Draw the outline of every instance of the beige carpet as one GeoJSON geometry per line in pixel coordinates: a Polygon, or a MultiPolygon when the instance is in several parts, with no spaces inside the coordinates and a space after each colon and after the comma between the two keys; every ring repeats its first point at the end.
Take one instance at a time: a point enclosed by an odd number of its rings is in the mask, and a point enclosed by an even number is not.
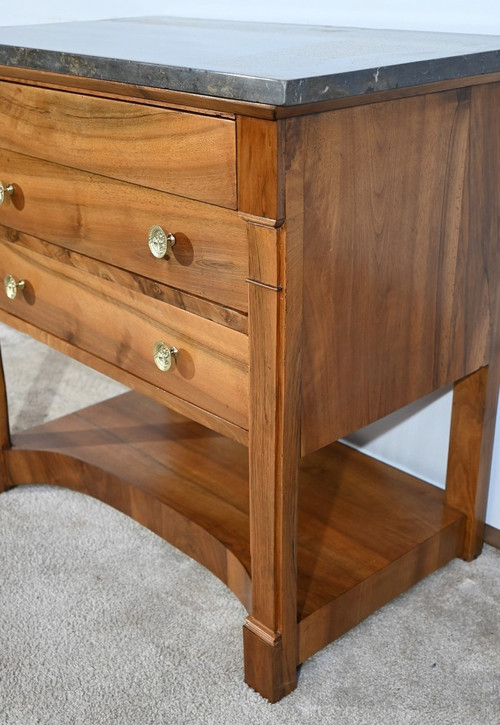
{"type": "MultiPolygon", "coordinates": [[[[264,725],[285,724],[388,725],[408,723],[419,725],[500,725],[500,552],[488,547],[474,564],[454,561],[301,666],[298,690],[273,707],[243,684],[241,637],[244,609],[231,593],[209,573],[139,525],[97,501],[63,489],[34,485],[0,495],[0,725],[129,725],[190,724],[264,725]]],[[[120,387],[2,326],[0,332],[14,427],[23,428],[118,392],[120,387]]]]}

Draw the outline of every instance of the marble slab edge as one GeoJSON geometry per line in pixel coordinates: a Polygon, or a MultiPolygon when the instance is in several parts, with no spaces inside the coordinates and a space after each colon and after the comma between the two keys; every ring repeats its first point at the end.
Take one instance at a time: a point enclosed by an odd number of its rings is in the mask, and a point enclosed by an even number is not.
{"type": "Polygon", "coordinates": [[[478,52],[445,58],[415,61],[407,63],[297,79],[285,80],[202,69],[164,65],[87,55],[83,55],[0,44],[0,65],[124,83],[240,101],[280,106],[291,106],[332,100],[371,93],[398,89],[492,73],[500,72],[500,50],[478,52]]]}

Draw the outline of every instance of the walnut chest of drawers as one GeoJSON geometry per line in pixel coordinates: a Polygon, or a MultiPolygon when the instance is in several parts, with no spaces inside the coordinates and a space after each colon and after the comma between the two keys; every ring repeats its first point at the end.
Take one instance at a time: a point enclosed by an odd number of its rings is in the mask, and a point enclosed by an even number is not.
{"type": "Polygon", "coordinates": [[[153,19],[0,29],[0,270],[5,289],[0,302],[0,320],[127,384],[134,391],[28,432],[10,436],[4,380],[1,376],[2,489],[35,482],[60,484],[96,496],[132,516],[205,565],[230,587],[249,610],[244,632],[246,681],[273,702],[296,687],[296,666],[385,603],[457,555],[471,560],[481,549],[500,367],[499,351],[500,67],[495,39],[411,34],[414,44],[403,58],[398,33],[331,30],[326,50],[321,29],[153,19]],[[338,439],[450,383],[454,388],[446,491],[440,490],[343,445],[338,439]],[[318,48],[317,68],[300,67],[301,44],[318,48]],[[200,44],[188,47],[195,31],[200,44]],[[215,52],[230,43],[225,57],[215,52]]]}

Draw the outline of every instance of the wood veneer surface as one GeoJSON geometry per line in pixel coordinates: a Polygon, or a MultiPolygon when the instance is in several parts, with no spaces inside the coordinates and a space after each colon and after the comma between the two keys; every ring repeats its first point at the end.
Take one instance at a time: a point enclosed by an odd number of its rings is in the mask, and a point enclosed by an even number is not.
{"type": "MultiPolygon", "coordinates": [[[[131,484],[192,521],[222,543],[249,572],[250,563],[248,508],[248,477],[246,448],[179,415],[135,393],[128,393],[14,437],[10,477],[14,485],[52,479],[61,485],[66,485],[55,469],[52,476],[46,458],[37,463],[36,457],[23,464],[23,451],[52,451],[90,463],[131,484]]],[[[462,515],[445,506],[443,491],[337,443],[302,460],[300,473],[298,563],[298,619],[303,620],[373,576],[382,576],[383,571],[447,529],[456,530],[455,545],[459,546],[462,515]]],[[[423,557],[408,581],[406,566],[396,575],[404,589],[419,580],[433,565],[423,557]]],[[[123,510],[123,504],[104,490],[93,491],[91,481],[72,484],[123,510]]],[[[149,513],[129,510],[129,514],[143,522],[148,520],[149,513]]],[[[458,552],[452,551],[447,560],[458,552]]]]}
{"type": "Polygon", "coordinates": [[[236,208],[236,133],[234,120],[181,112],[166,109],[19,84],[0,82],[0,134],[2,148],[80,169],[231,208],[236,208]]]}
{"type": "Polygon", "coordinates": [[[45,256],[0,241],[0,263],[2,279],[7,273],[25,281],[25,288],[12,300],[0,295],[0,309],[64,340],[79,348],[120,368],[134,376],[235,424],[245,428],[248,424],[248,339],[246,335],[183,310],[126,289],[45,256]],[[158,370],[153,359],[153,347],[158,340],[179,350],[176,359],[168,373],[158,370]],[[216,390],[214,380],[225,381],[216,390]]]}
{"type": "Polygon", "coordinates": [[[6,198],[1,208],[0,222],[5,226],[59,245],[64,250],[71,250],[208,300],[245,312],[247,308],[248,249],[245,223],[234,211],[155,190],[37,159],[0,148],[0,167],[14,185],[14,194],[6,198]],[[148,231],[154,224],[175,235],[176,243],[164,259],[154,258],[148,246],[148,231]]]}
{"type": "Polygon", "coordinates": [[[346,109],[289,121],[305,139],[304,184],[304,282],[303,401],[303,452],[311,451],[362,427],[487,364],[494,309],[494,292],[491,280],[496,278],[496,236],[487,233],[492,209],[496,209],[495,174],[487,180],[488,164],[481,163],[491,146],[491,113],[484,117],[484,102],[498,108],[499,84],[346,109]],[[476,131],[478,117],[482,119],[481,136],[476,131]],[[494,203],[487,204],[490,192],[494,203]]]}

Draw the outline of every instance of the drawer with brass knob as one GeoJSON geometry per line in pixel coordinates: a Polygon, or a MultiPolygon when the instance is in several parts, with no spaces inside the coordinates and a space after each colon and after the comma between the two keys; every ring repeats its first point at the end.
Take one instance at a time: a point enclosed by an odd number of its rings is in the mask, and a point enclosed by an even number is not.
{"type": "Polygon", "coordinates": [[[197,113],[189,113],[127,101],[107,99],[31,86],[0,82],[0,145],[4,148],[71,167],[169,192],[229,208],[236,208],[236,134],[234,117],[223,118],[197,113]]]}
{"type": "Polygon", "coordinates": [[[0,227],[10,228],[130,271],[180,290],[243,312],[247,310],[248,249],[246,224],[236,212],[136,185],[115,180],[8,151],[0,148],[0,177],[13,181],[4,188],[5,201],[0,207],[0,227]]]}
{"type": "Polygon", "coordinates": [[[245,334],[163,302],[143,295],[26,249],[18,249],[15,245],[0,242],[0,272],[4,281],[4,290],[0,297],[0,310],[21,319],[87,353],[106,361],[116,368],[116,378],[120,379],[120,369],[129,375],[123,381],[133,385],[134,378],[150,385],[148,392],[154,397],[157,389],[165,391],[244,430],[248,425],[248,338],[245,334]]]}

